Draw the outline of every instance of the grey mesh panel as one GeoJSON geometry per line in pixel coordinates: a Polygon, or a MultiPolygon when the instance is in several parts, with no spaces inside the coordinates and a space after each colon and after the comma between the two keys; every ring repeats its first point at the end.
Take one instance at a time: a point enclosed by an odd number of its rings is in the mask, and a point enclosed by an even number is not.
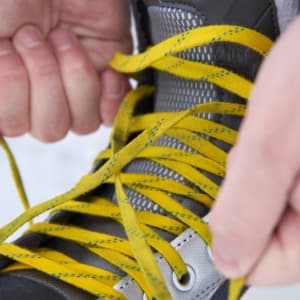
{"type": "MultiPolygon", "coordinates": [[[[216,92],[214,86],[206,82],[186,80],[161,72],[157,72],[155,79],[157,92],[155,97],[154,106],[154,110],[157,112],[181,111],[189,108],[197,104],[210,102],[216,98],[216,92]]],[[[150,24],[153,45],[169,37],[187,30],[204,25],[204,21],[202,17],[180,8],[164,7],[156,7],[154,6],[149,8],[150,24]]],[[[126,171],[132,173],[149,174],[169,178],[188,185],[198,191],[196,186],[189,182],[178,174],[154,162],[140,159],[134,161],[127,167],[126,171]]],[[[179,56],[185,59],[196,61],[201,61],[212,64],[213,50],[210,46],[203,46],[180,53],[179,56]]],[[[156,211],[162,213],[164,212],[156,205],[149,200],[134,191],[127,189],[127,194],[132,204],[136,209],[156,211]]],[[[165,136],[162,136],[155,144],[160,146],[164,146],[194,152],[194,150],[182,144],[176,139],[165,136]]],[[[176,199],[181,202],[186,201],[190,201],[177,196],[176,199]]],[[[211,118],[210,114],[202,114],[202,117],[211,118]]],[[[187,206],[191,207],[191,202],[187,206]]]]}
{"type": "Polygon", "coordinates": [[[299,11],[300,1],[298,0],[275,0],[276,5],[278,13],[278,19],[281,31],[284,31],[287,26],[291,20],[293,20],[298,13],[299,11]]]}
{"type": "MultiPolygon", "coordinates": [[[[187,80],[182,79],[163,72],[158,72],[156,84],[157,94],[155,104],[155,111],[180,111],[191,107],[197,104],[209,102],[217,96],[213,85],[206,82],[187,80]]],[[[153,43],[156,44],[165,39],[181,32],[198,27],[203,26],[205,22],[203,18],[187,10],[169,7],[150,7],[149,10],[153,43]]],[[[213,49],[209,46],[203,46],[188,50],[178,54],[179,57],[193,61],[199,61],[213,64],[213,49]]],[[[210,115],[203,115],[210,119],[210,115]]]]}

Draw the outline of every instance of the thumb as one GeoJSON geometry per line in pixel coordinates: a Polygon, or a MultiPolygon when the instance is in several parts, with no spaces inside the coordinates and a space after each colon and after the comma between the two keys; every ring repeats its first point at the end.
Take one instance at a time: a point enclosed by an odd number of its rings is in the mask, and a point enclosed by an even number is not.
{"type": "Polygon", "coordinates": [[[269,240],[285,208],[286,198],[287,182],[280,177],[280,167],[272,164],[271,159],[265,160],[265,152],[255,158],[249,156],[248,149],[243,145],[237,145],[233,154],[230,155],[230,166],[226,177],[224,181],[215,205],[210,215],[210,227],[214,238],[213,243],[213,250],[214,260],[218,269],[227,277],[232,278],[236,278],[247,275],[267,246],[269,240]]]}
{"type": "Polygon", "coordinates": [[[298,19],[279,41],[266,61],[261,71],[251,97],[248,114],[241,129],[239,140],[231,157],[228,171],[215,205],[210,216],[210,226],[214,237],[213,250],[216,266],[227,277],[234,278],[247,275],[258,260],[266,247],[286,207],[290,189],[299,169],[299,152],[300,148],[299,133],[295,128],[300,128],[299,114],[300,110],[299,98],[300,94],[300,87],[294,80],[300,76],[300,51],[299,34],[300,22],[298,19]]]}

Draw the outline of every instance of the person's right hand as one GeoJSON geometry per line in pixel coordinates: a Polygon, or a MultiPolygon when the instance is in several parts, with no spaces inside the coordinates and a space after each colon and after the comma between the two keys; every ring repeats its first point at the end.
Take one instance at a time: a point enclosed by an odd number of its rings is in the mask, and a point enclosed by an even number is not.
{"type": "Polygon", "coordinates": [[[130,30],[130,15],[129,0],[1,0],[0,5],[0,134],[8,137],[19,136],[28,132],[40,140],[46,142],[53,142],[62,139],[70,129],[79,134],[87,134],[96,130],[102,122],[108,124],[112,122],[121,101],[129,87],[127,79],[109,68],[108,64],[114,53],[118,51],[130,53],[132,45],[130,30]]]}
{"type": "Polygon", "coordinates": [[[229,278],[237,278],[247,276],[248,284],[259,286],[275,286],[295,284],[299,284],[300,280],[300,135],[300,40],[300,17],[297,17],[277,41],[262,66],[255,83],[249,102],[248,111],[241,128],[237,142],[229,157],[226,176],[209,219],[214,239],[213,244],[214,262],[221,273],[229,278]]]}

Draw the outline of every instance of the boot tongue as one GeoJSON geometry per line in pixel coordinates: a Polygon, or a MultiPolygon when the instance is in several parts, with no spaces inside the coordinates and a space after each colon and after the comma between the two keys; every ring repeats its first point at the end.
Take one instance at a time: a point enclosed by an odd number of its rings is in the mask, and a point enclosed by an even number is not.
{"type": "MultiPolygon", "coordinates": [[[[270,1],[264,0],[253,0],[250,5],[248,0],[226,0],[222,1],[210,0],[188,0],[180,1],[156,0],[146,0],[149,24],[148,28],[151,44],[153,45],[179,33],[212,23],[217,24],[229,23],[251,27],[266,33],[269,31],[269,37],[273,34],[273,27],[269,25],[269,19],[272,20],[272,11],[270,11],[270,1]],[[247,7],[254,12],[247,16],[248,11],[244,11],[247,7]]],[[[198,80],[189,80],[177,77],[167,73],[154,71],[154,80],[156,91],[154,98],[154,112],[174,112],[188,109],[198,104],[216,101],[227,101],[245,104],[245,100],[221,88],[207,82],[198,80]]],[[[178,54],[179,57],[192,61],[197,61],[226,68],[253,80],[261,61],[261,57],[252,51],[233,44],[220,43],[215,45],[206,45],[188,50],[178,54]]],[[[143,159],[136,159],[126,168],[126,172],[140,174],[148,174],[171,179],[183,183],[199,192],[199,190],[194,184],[173,171],[152,161],[143,159]]],[[[127,194],[133,206],[139,210],[149,210],[163,213],[157,205],[134,191],[128,189],[127,194]]],[[[242,119],[236,117],[207,113],[199,115],[200,117],[220,123],[237,130],[242,119]]],[[[173,137],[162,136],[154,145],[179,149],[191,152],[196,152],[173,137]]],[[[203,206],[189,199],[173,195],[171,196],[198,215],[205,215],[208,211],[203,206]]],[[[225,151],[230,151],[230,145],[204,136],[204,137],[225,151]]],[[[204,174],[219,185],[221,178],[206,173],[204,174]]]]}
{"type": "MultiPolygon", "coordinates": [[[[196,105],[196,104],[210,102],[217,98],[217,91],[215,87],[208,83],[203,81],[193,81],[184,79],[162,72],[154,72],[154,76],[156,92],[154,99],[154,112],[173,112],[185,110],[196,105]]],[[[166,5],[159,3],[155,5],[152,1],[148,8],[149,28],[152,44],[156,44],[170,37],[185,31],[205,25],[205,19],[200,13],[190,6],[182,5],[166,5]]],[[[185,184],[199,191],[195,185],[173,171],[159,164],[149,160],[141,159],[137,159],[130,163],[126,170],[128,173],[147,174],[168,178],[185,184]]],[[[188,50],[179,54],[180,57],[188,60],[199,61],[213,64],[213,50],[209,45],[188,50]]],[[[149,210],[164,213],[151,201],[133,191],[128,188],[127,193],[132,204],[137,210],[149,210]]],[[[195,151],[178,141],[177,139],[166,136],[162,136],[154,145],[161,146],[193,152],[195,151]]],[[[172,195],[172,197],[179,201],[186,207],[192,210],[199,215],[204,215],[208,211],[203,206],[193,201],[177,195],[172,195]]],[[[207,113],[204,117],[211,119],[213,117],[207,113]]]]}

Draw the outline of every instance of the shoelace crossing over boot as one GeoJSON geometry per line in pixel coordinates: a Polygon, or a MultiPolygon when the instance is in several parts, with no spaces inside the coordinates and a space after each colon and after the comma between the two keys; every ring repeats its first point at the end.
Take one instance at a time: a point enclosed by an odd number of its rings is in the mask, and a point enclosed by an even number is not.
{"type": "Polygon", "coordinates": [[[134,56],[117,55],[112,62],[112,68],[139,79],[139,86],[126,97],[115,122],[109,147],[96,158],[93,172],[87,175],[70,191],[28,210],[0,231],[0,299],[44,300],[147,299],[200,299],[207,300],[238,299],[243,291],[243,280],[230,281],[223,277],[215,270],[209,248],[211,239],[206,219],[226,171],[226,155],[235,142],[239,126],[246,109],[246,104],[259,66],[279,33],[276,6],[273,1],[261,0],[177,0],[150,0],[133,2],[141,54],[134,56]],[[48,210],[52,212],[47,222],[32,225],[24,235],[13,244],[4,244],[5,239],[21,226],[36,216],[48,210]]]}

